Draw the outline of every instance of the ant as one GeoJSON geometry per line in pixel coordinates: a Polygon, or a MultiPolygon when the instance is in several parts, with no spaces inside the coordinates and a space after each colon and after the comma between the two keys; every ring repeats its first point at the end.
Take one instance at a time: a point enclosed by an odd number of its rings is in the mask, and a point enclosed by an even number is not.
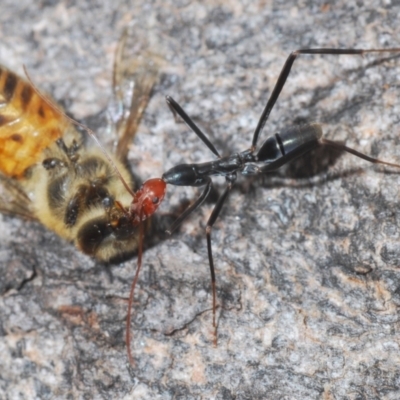
{"type": "Polygon", "coordinates": [[[224,157],[221,156],[207,137],[174,99],[169,96],[165,97],[167,104],[175,118],[178,114],[188,126],[205,144],[218,159],[210,162],[191,164],[181,164],[174,167],[163,174],[162,178],[165,183],[180,186],[205,187],[198,199],[183,212],[172,225],[168,233],[172,233],[191,213],[201,206],[210,193],[213,184],[212,177],[217,175],[225,177],[227,185],[223,193],[219,198],[208,220],[206,228],[206,238],[211,278],[214,338],[214,345],[217,341],[216,320],[216,282],[211,240],[211,234],[212,228],[237,178],[238,173],[247,176],[259,175],[274,171],[298,157],[303,155],[318,147],[325,146],[350,153],[369,162],[400,168],[400,165],[373,158],[363,154],[340,143],[322,138],[322,126],[316,122],[300,126],[292,126],[281,132],[267,138],[257,152],[256,149],[259,136],[264,127],[288,77],[295,60],[300,54],[318,55],[362,55],[369,53],[400,52],[400,48],[378,49],[344,49],[318,48],[316,49],[300,49],[291,53],[284,64],[274,88],[261,115],[254,133],[250,149],[224,157]]]}

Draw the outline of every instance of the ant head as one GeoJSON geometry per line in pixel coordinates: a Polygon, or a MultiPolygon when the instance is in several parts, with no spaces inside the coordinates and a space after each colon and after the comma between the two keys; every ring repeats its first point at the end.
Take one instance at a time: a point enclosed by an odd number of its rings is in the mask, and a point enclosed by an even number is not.
{"type": "Polygon", "coordinates": [[[132,204],[133,208],[139,211],[142,216],[141,219],[143,220],[153,215],[163,200],[165,196],[166,190],[166,184],[163,180],[158,178],[153,178],[155,179],[150,179],[144,182],[141,188],[136,192],[135,197],[132,204]]]}

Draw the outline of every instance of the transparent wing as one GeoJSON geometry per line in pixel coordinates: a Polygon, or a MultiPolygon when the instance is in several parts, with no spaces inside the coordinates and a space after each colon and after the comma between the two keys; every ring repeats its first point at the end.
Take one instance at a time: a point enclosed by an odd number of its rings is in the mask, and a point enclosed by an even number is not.
{"type": "Polygon", "coordinates": [[[137,131],[141,118],[149,100],[153,88],[159,78],[161,69],[165,64],[164,58],[158,51],[159,47],[150,36],[137,27],[133,27],[125,30],[121,38],[116,52],[113,75],[113,98],[108,113],[108,117],[111,123],[111,129],[114,138],[113,145],[117,157],[122,160],[126,159],[130,145],[137,131]]]}
{"type": "Polygon", "coordinates": [[[36,220],[32,206],[31,200],[29,198],[25,193],[17,181],[4,175],[0,173],[0,212],[4,214],[13,215],[23,218],[32,220],[36,220]]]}

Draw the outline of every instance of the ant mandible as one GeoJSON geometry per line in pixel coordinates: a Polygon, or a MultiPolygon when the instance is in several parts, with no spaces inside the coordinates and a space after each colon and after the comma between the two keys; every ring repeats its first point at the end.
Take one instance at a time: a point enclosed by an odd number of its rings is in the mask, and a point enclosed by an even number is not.
{"type": "Polygon", "coordinates": [[[255,129],[250,149],[225,157],[221,156],[207,137],[172,97],[167,96],[166,101],[174,116],[179,115],[189,127],[206,145],[218,159],[210,162],[191,164],[180,164],[165,172],[162,177],[165,183],[180,186],[206,187],[198,199],[183,212],[172,225],[169,232],[173,231],[194,211],[205,201],[212,188],[212,176],[220,175],[225,177],[227,186],[223,193],[219,198],[207,222],[206,231],[207,246],[212,287],[213,311],[214,343],[216,343],[216,285],[215,272],[211,242],[211,234],[212,228],[221,211],[223,205],[237,178],[238,173],[247,176],[263,174],[276,170],[296,158],[318,147],[326,146],[350,153],[372,163],[377,163],[399,168],[400,165],[373,158],[363,154],[340,143],[322,138],[322,128],[320,124],[314,123],[298,126],[293,126],[266,139],[257,152],[256,149],[258,139],[288,77],[295,59],[301,54],[362,55],[369,53],[391,53],[400,52],[400,48],[378,49],[299,49],[290,54],[283,67],[277,81],[255,129]]]}

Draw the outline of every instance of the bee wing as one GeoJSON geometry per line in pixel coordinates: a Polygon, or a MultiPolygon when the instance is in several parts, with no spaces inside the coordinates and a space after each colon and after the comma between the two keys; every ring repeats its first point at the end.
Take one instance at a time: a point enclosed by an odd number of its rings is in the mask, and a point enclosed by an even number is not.
{"type": "MultiPolygon", "coordinates": [[[[135,135],[139,125],[141,118],[149,100],[152,90],[159,78],[160,72],[165,62],[160,54],[147,50],[150,48],[158,48],[148,37],[144,42],[138,42],[132,34],[130,29],[126,29],[121,38],[116,52],[113,75],[113,98],[109,112],[109,118],[112,124],[115,128],[115,137],[117,138],[116,149],[116,154],[119,159],[125,160],[129,150],[129,146],[135,135]]],[[[141,38],[147,36],[142,34],[141,38]]]]}
{"type": "Polygon", "coordinates": [[[17,181],[4,175],[0,173],[0,212],[4,214],[12,215],[16,215],[20,217],[25,219],[36,220],[36,218],[32,206],[32,202],[20,186],[17,181]]]}

